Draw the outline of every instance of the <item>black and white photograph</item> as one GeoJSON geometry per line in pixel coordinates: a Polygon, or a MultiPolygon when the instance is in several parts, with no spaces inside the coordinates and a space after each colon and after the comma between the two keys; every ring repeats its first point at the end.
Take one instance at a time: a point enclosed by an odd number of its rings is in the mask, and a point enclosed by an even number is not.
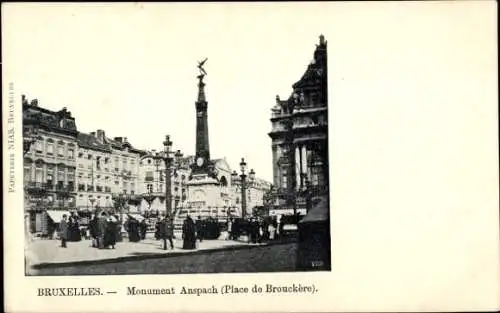
{"type": "Polygon", "coordinates": [[[486,311],[500,308],[498,145],[498,112],[496,14],[494,1],[457,1],[209,2],[122,2],[2,3],[2,77],[4,290],[6,312],[361,312],[486,311]]]}
{"type": "Polygon", "coordinates": [[[79,28],[80,34],[59,34],[59,41],[26,55],[26,62],[45,61],[30,68],[29,85],[20,86],[23,115],[23,180],[27,243],[26,252],[26,275],[86,275],[322,271],[330,270],[330,246],[328,154],[327,38],[322,34],[306,33],[291,43],[278,35],[269,48],[233,34],[211,39],[203,38],[202,30],[195,28],[190,34],[164,29],[148,35],[137,32],[133,38],[110,25],[99,32],[110,32],[110,38],[99,45],[94,42],[92,30],[79,28]],[[306,52],[294,53],[293,64],[279,60],[280,51],[275,44],[306,52]],[[69,63],[46,72],[46,62],[63,62],[57,54],[65,54],[69,63]],[[95,56],[77,55],[79,46],[96,46],[95,56]],[[218,45],[225,45],[229,51],[213,52],[218,45]],[[251,55],[267,53],[266,62],[251,55]]]}

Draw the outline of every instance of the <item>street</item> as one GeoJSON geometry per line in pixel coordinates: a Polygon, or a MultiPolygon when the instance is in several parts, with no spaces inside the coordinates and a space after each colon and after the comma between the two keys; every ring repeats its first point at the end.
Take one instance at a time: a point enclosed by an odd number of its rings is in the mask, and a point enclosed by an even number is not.
{"type": "Polygon", "coordinates": [[[270,272],[291,271],[295,271],[295,261],[296,243],[278,244],[278,245],[250,247],[244,249],[209,252],[199,254],[172,256],[160,258],[141,260],[133,260],[102,264],[67,266],[55,268],[42,268],[37,271],[37,275],[51,276],[56,275],[101,275],[134,274],[168,274],[191,273],[219,273],[242,272],[270,272]]]}

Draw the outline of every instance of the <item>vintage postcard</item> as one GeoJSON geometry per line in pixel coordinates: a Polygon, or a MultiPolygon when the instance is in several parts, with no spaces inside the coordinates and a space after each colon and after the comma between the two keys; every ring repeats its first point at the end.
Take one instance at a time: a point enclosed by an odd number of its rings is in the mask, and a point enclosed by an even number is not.
{"type": "Polygon", "coordinates": [[[6,312],[243,312],[496,310],[500,308],[498,182],[496,18],[494,1],[464,1],[460,2],[208,3],[2,3],[2,72],[5,292],[6,312]]]}

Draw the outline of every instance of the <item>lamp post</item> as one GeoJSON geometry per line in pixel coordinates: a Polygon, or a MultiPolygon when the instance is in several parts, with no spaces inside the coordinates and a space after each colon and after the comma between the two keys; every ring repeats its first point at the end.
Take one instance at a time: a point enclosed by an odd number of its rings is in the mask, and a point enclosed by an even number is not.
{"type": "MultiPolygon", "coordinates": [[[[253,169],[252,168],[248,174],[248,181],[246,172],[247,168],[247,164],[244,159],[245,158],[242,158],[240,164],[240,169],[241,173],[239,176],[241,180],[240,179],[241,189],[241,199],[242,217],[246,217],[247,211],[246,193],[248,186],[248,184],[253,182],[255,178],[255,173],[253,169]]],[[[235,170],[231,175],[234,182],[238,177],[238,174],[235,170]]]]}
{"type": "Polygon", "coordinates": [[[163,159],[165,163],[165,197],[166,213],[169,217],[172,213],[172,208],[171,179],[172,175],[176,172],[180,165],[180,160],[183,155],[179,149],[175,153],[171,150],[172,146],[172,142],[169,135],[166,135],[165,140],[163,143],[164,149],[163,159]],[[173,168],[172,163],[174,156],[177,161],[175,168],[173,168]]]}

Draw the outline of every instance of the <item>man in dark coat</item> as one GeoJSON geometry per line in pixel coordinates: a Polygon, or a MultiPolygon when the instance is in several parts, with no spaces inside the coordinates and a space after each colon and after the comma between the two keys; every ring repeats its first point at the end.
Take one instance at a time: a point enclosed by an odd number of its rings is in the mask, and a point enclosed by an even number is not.
{"type": "Polygon", "coordinates": [[[98,232],[99,234],[98,225],[98,220],[97,215],[94,215],[92,219],[89,222],[89,230],[90,236],[92,240],[92,247],[98,247],[98,232]]]}
{"type": "Polygon", "coordinates": [[[196,247],[196,227],[194,222],[188,214],[186,218],[184,221],[182,229],[183,243],[183,249],[195,249],[196,247]]]}
{"type": "Polygon", "coordinates": [[[67,247],[66,243],[68,239],[69,232],[69,228],[66,214],[63,214],[63,217],[60,223],[60,230],[61,246],[62,248],[66,248],[67,247]]]}
{"type": "Polygon", "coordinates": [[[146,236],[147,228],[147,224],[144,218],[140,223],[139,227],[140,229],[140,236],[141,240],[144,240],[146,236]]]}
{"type": "Polygon", "coordinates": [[[167,251],[167,240],[170,244],[170,246],[172,250],[174,249],[173,238],[173,232],[174,228],[173,221],[170,217],[167,216],[162,219],[160,223],[160,235],[163,240],[163,249],[167,251]]]}
{"type": "Polygon", "coordinates": [[[103,249],[104,247],[104,239],[107,227],[107,216],[105,212],[101,212],[103,213],[99,216],[97,224],[98,234],[98,247],[99,249],[103,249]]]}

